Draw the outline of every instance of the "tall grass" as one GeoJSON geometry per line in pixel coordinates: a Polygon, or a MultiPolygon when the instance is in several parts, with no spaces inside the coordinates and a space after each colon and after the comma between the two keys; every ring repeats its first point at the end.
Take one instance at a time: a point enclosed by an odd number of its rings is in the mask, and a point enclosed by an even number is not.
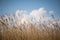
{"type": "Polygon", "coordinates": [[[4,18],[0,18],[0,40],[60,40],[60,20],[58,21],[54,21],[51,23],[47,25],[43,24],[39,22],[40,23],[36,24],[38,23],[34,24],[31,23],[27,24],[26,23],[18,25],[16,21],[15,23],[10,25],[9,23],[8,25],[8,21],[14,21],[13,19],[11,20],[9,19],[11,18],[6,19],[4,18]]]}

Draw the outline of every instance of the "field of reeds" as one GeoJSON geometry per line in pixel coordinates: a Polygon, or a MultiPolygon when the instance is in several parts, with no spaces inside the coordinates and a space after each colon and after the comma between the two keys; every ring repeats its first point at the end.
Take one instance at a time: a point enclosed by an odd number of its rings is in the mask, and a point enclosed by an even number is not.
{"type": "MultiPolygon", "coordinates": [[[[4,17],[0,17],[0,40],[60,40],[60,20],[55,21],[57,20],[51,22],[50,20],[49,23],[50,24],[45,24],[40,22],[38,23],[33,24],[33,23],[28,22],[28,24],[24,22],[24,24],[20,23],[22,24],[19,24],[18,21],[14,21],[14,20],[8,17],[9,18],[4,17]]],[[[16,20],[17,20],[17,19],[16,18],[16,20]]]]}

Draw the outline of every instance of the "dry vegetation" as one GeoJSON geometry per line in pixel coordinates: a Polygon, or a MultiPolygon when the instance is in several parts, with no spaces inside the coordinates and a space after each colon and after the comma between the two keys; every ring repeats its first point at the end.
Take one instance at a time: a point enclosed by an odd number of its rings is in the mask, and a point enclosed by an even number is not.
{"type": "MultiPolygon", "coordinates": [[[[30,23],[26,25],[25,23],[23,24],[18,25],[17,23],[13,24],[14,25],[10,25],[6,22],[8,22],[7,19],[0,18],[0,40],[60,40],[60,20],[58,21],[53,22],[48,25],[42,24],[41,23],[35,24],[30,23]]],[[[10,19],[9,18],[9,20],[10,20],[10,19]]]]}

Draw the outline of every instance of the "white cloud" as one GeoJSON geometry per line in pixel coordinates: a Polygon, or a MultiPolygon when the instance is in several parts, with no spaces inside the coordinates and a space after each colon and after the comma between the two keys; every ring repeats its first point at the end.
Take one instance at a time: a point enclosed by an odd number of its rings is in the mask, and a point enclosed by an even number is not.
{"type": "MultiPolygon", "coordinates": [[[[49,18],[51,17],[46,17],[48,18],[41,16],[45,14],[47,15],[47,13],[53,13],[53,11],[47,11],[45,8],[41,7],[43,8],[36,9],[31,11],[30,14],[26,14],[29,13],[25,10],[17,10],[14,17],[13,14],[11,17],[14,21],[15,19],[14,24],[16,21],[18,25],[20,25],[20,23],[24,24],[25,21],[28,25],[29,21],[31,23],[42,22],[43,23],[45,21],[51,20],[49,18]]],[[[8,16],[7,15],[7,17],[8,17],[8,16]]]]}
{"type": "MultiPolygon", "coordinates": [[[[16,12],[16,16],[18,20],[19,23],[20,19],[22,23],[27,22],[27,24],[30,20],[30,23],[32,18],[32,23],[34,21],[39,22],[40,21],[46,20],[46,17],[43,18],[43,16],[48,15],[47,13],[51,14],[55,13],[53,11],[49,11],[42,7],[42,8],[37,9],[33,10],[32,10],[28,15],[26,10],[17,10],[16,12]],[[41,20],[40,18],[41,16],[41,20]],[[44,20],[42,20],[42,19],[43,19],[44,20]]],[[[48,21],[50,17],[47,17],[47,19],[48,21]]]]}
{"type": "Polygon", "coordinates": [[[30,14],[30,15],[37,16],[43,15],[43,14],[47,12],[45,9],[46,8],[40,8],[36,10],[33,10],[30,14]]]}

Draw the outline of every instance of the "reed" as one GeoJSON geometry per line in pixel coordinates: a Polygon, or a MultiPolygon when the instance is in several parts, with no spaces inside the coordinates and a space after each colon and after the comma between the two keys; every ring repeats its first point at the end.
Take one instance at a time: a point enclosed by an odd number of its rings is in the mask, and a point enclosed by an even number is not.
{"type": "MultiPolygon", "coordinates": [[[[60,40],[60,21],[55,21],[54,23],[52,22],[51,24],[47,25],[39,23],[38,24],[34,24],[30,23],[26,25],[25,23],[23,24],[18,25],[16,21],[15,24],[11,25],[10,26],[7,22],[9,21],[7,20],[11,21],[10,20],[9,18],[8,20],[6,19],[0,18],[0,40],[60,40]]],[[[13,19],[13,21],[14,21],[14,20],[13,19]]]]}

